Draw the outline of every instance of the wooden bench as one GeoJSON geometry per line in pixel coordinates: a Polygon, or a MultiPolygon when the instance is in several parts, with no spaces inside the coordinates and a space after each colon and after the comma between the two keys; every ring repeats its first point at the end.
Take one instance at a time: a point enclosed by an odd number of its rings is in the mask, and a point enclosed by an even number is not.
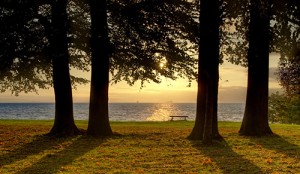
{"type": "Polygon", "coordinates": [[[188,117],[189,116],[171,116],[170,115],[171,119],[170,121],[174,121],[174,118],[184,118],[185,121],[188,117]]]}

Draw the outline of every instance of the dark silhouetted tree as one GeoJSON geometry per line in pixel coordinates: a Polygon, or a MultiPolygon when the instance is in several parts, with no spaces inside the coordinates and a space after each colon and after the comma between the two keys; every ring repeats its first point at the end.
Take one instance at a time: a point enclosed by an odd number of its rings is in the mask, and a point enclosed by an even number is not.
{"type": "Polygon", "coordinates": [[[89,1],[91,12],[91,49],[92,71],[90,106],[89,124],[87,133],[95,136],[109,136],[113,134],[109,124],[108,102],[109,74],[109,70],[112,74],[112,82],[115,83],[124,80],[131,85],[140,80],[142,85],[146,82],[153,81],[159,84],[161,77],[165,77],[173,79],[178,78],[174,75],[176,71],[181,77],[185,76],[190,79],[194,79],[195,75],[194,69],[195,65],[195,60],[192,56],[188,55],[188,51],[194,51],[193,42],[196,40],[192,31],[194,29],[195,21],[183,11],[192,7],[180,6],[181,4],[191,5],[183,1],[162,1],[158,0],[140,1],[110,1],[110,3],[91,0],[89,1]],[[159,67],[161,62],[165,62],[165,67],[159,67]],[[187,42],[188,38],[192,40],[190,43],[187,42]],[[189,24],[187,27],[184,23],[189,24]]]}
{"type": "Polygon", "coordinates": [[[75,135],[80,133],[78,129],[75,124],[73,114],[73,104],[71,82],[70,78],[69,65],[69,61],[68,42],[67,37],[68,25],[67,14],[67,0],[62,0],[51,3],[51,16],[52,34],[49,41],[50,41],[51,54],[53,74],[53,84],[55,96],[55,118],[53,127],[50,132],[49,135],[66,136],[75,135]]]}
{"type": "Polygon", "coordinates": [[[198,65],[198,84],[197,101],[197,105],[196,118],[195,125],[188,139],[198,140],[202,140],[206,144],[211,144],[213,139],[220,136],[217,130],[217,117],[216,113],[217,109],[217,103],[219,72],[218,73],[220,40],[219,36],[220,16],[220,7],[221,3],[217,0],[210,1],[206,0],[200,0],[200,35],[198,65]]]}
{"type": "Polygon", "coordinates": [[[246,105],[242,125],[239,132],[241,135],[258,136],[267,135],[272,134],[268,121],[268,89],[269,55],[270,31],[270,5],[268,1],[252,0],[250,2],[250,19],[248,35],[249,42],[249,46],[247,55],[248,65],[248,85],[247,90],[246,105]]]}
{"type": "Polygon", "coordinates": [[[91,78],[90,99],[89,116],[89,120],[87,132],[88,135],[99,136],[111,136],[113,133],[109,124],[108,101],[109,79],[109,67],[110,55],[109,46],[110,44],[108,36],[107,10],[107,4],[106,0],[89,0],[91,16],[91,59],[92,67],[91,78]]]}
{"type": "MultiPolygon", "coordinates": [[[[55,93],[55,120],[54,125],[49,134],[53,135],[64,136],[78,134],[79,132],[74,123],[73,114],[72,97],[71,84],[69,70],[69,64],[68,39],[67,34],[68,30],[67,8],[67,1],[54,2],[50,4],[46,1],[39,1],[39,4],[35,1],[7,1],[1,4],[1,11],[0,20],[5,25],[1,25],[1,30],[6,36],[2,38],[1,43],[6,44],[1,53],[0,61],[5,63],[1,67],[1,91],[3,92],[8,89],[17,95],[21,92],[37,92],[37,88],[47,88],[53,84],[55,93]]],[[[73,60],[72,65],[81,69],[85,69],[86,63],[81,64],[82,61],[77,53],[71,50],[72,56],[77,57],[77,60],[73,60]]],[[[72,82],[87,83],[85,79],[74,77],[72,76],[72,82]]]]}
{"type": "Polygon", "coordinates": [[[272,52],[279,53],[281,57],[279,62],[284,62],[292,56],[299,47],[299,20],[299,3],[295,0],[266,1],[247,1],[242,0],[238,1],[226,1],[226,15],[225,26],[230,26],[223,36],[222,51],[229,61],[235,64],[239,64],[249,68],[248,73],[248,88],[250,88],[247,93],[247,104],[243,122],[248,122],[246,127],[244,123],[241,129],[241,134],[254,135],[262,135],[271,133],[268,124],[267,110],[268,100],[266,100],[268,93],[267,87],[268,81],[268,69],[269,53],[272,52]]]}

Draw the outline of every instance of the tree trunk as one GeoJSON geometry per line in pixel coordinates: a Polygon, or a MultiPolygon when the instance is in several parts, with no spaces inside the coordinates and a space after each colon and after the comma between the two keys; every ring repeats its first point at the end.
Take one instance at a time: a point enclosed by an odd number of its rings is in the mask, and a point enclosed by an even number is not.
{"type": "Polygon", "coordinates": [[[206,105],[205,122],[203,136],[203,143],[206,144],[212,144],[213,134],[212,136],[213,120],[213,113],[214,109],[213,105],[214,99],[213,92],[214,94],[213,88],[210,88],[214,85],[212,85],[212,81],[209,76],[206,77],[208,78],[206,81],[207,85],[206,86],[206,105]]]}
{"type": "Polygon", "coordinates": [[[203,140],[204,127],[205,123],[206,113],[206,96],[207,98],[206,92],[207,94],[206,82],[204,79],[204,74],[202,73],[202,69],[205,67],[201,67],[202,63],[202,61],[199,55],[198,62],[198,88],[197,95],[196,114],[196,118],[194,127],[191,133],[188,138],[192,140],[203,140]]]}
{"type": "Polygon", "coordinates": [[[196,118],[194,127],[188,139],[199,140],[203,140],[204,143],[209,144],[211,143],[213,138],[221,138],[218,132],[217,119],[217,110],[218,90],[219,70],[218,72],[219,60],[219,14],[220,16],[219,7],[219,0],[201,0],[200,5],[200,34],[198,66],[198,85],[196,118]]]}
{"type": "Polygon", "coordinates": [[[79,131],[74,123],[73,112],[72,89],[71,86],[69,68],[69,58],[67,38],[67,17],[66,8],[67,0],[61,0],[52,4],[52,23],[53,31],[52,36],[50,42],[52,50],[53,82],[55,98],[55,118],[53,127],[49,134],[57,136],[70,136],[74,135],[79,134],[79,131]]]}
{"type": "Polygon", "coordinates": [[[268,84],[269,62],[269,29],[270,25],[269,10],[269,5],[267,1],[263,1],[267,4],[261,4],[262,1],[258,0],[251,0],[250,9],[249,41],[248,60],[248,84],[246,102],[245,111],[241,127],[239,132],[241,135],[256,136],[260,136],[265,135],[272,134],[268,121],[268,84]]]}
{"type": "Polygon", "coordinates": [[[108,34],[107,11],[107,4],[105,0],[89,0],[91,15],[91,31],[92,35],[91,40],[92,65],[91,80],[90,98],[89,115],[89,119],[87,133],[88,135],[97,136],[111,136],[113,133],[109,123],[108,102],[109,76],[109,41],[108,34]]]}
{"type": "Polygon", "coordinates": [[[213,100],[213,112],[212,129],[212,133],[213,139],[217,140],[221,140],[222,138],[222,137],[219,132],[218,127],[218,96],[219,78],[219,61],[217,61],[215,67],[215,77],[213,82],[213,86],[212,90],[214,91],[213,100]]]}

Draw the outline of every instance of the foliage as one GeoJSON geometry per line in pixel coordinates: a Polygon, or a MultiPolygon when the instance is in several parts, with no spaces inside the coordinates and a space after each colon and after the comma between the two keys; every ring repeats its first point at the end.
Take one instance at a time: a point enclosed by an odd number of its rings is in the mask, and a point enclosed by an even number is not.
{"type": "MultiPolygon", "coordinates": [[[[187,77],[190,81],[195,79],[197,61],[192,55],[196,53],[197,47],[195,44],[197,40],[198,27],[197,23],[194,19],[196,6],[192,3],[181,0],[173,1],[166,0],[130,1],[116,0],[110,2],[108,12],[109,19],[110,41],[111,63],[112,82],[116,83],[122,80],[126,81],[131,85],[138,81],[145,82],[153,81],[159,83],[162,77],[174,79],[178,77],[187,77]]],[[[46,1],[42,1],[38,4],[32,0],[22,2],[14,0],[10,1],[1,2],[1,12],[0,19],[1,23],[5,25],[1,25],[1,34],[9,36],[13,34],[13,38],[2,37],[0,43],[5,44],[3,48],[6,52],[0,55],[1,64],[7,67],[1,67],[1,92],[9,90],[16,95],[21,92],[37,92],[37,88],[49,88],[52,84],[51,73],[50,58],[46,58],[49,54],[50,50],[48,41],[51,36],[51,5],[46,1]],[[27,39],[15,47],[14,43],[19,39],[24,37],[36,37],[27,39]],[[26,73],[23,72],[24,65],[17,66],[15,59],[27,65],[26,73]],[[28,28],[29,22],[34,24],[29,32],[25,32],[28,28]],[[12,51],[12,53],[6,54],[10,50],[21,50],[18,52],[12,51]],[[9,58],[2,58],[2,56],[9,56],[9,58]]],[[[71,0],[68,5],[69,25],[69,38],[70,66],[77,69],[88,71],[90,62],[89,38],[91,37],[90,32],[90,21],[89,8],[86,1],[71,0]]],[[[84,79],[76,77],[71,77],[74,85],[88,82],[84,79]]]]}
{"type": "MultiPolygon", "coordinates": [[[[278,0],[274,1],[270,1],[271,5],[270,14],[270,36],[270,52],[274,52],[280,54],[282,60],[290,59],[295,55],[295,51],[300,48],[300,19],[299,2],[296,0],[278,0]]],[[[249,1],[247,0],[231,1],[233,0],[223,0],[223,12],[222,17],[223,21],[222,32],[222,45],[221,49],[222,53],[221,55],[227,60],[232,63],[244,66],[247,66],[247,62],[246,57],[248,46],[248,31],[247,27],[249,24],[249,1]]]]}
{"type": "Polygon", "coordinates": [[[300,4],[295,0],[286,1],[282,0],[280,1],[274,1],[273,12],[275,12],[274,16],[273,35],[272,47],[273,51],[279,52],[281,57],[280,58],[278,74],[279,78],[280,85],[284,88],[284,94],[275,93],[270,96],[269,101],[269,106],[270,116],[271,120],[275,122],[288,123],[300,124],[300,80],[299,76],[300,72],[300,49],[300,10],[299,12],[300,4]]]}
{"type": "MultiPolygon", "coordinates": [[[[44,0],[40,2],[41,4],[31,1],[6,1],[0,3],[0,47],[0,92],[4,92],[8,90],[17,95],[22,92],[37,92],[39,88],[46,89],[52,86],[52,81],[51,52],[49,40],[52,35],[51,12],[51,8],[49,4],[43,4],[44,0]]],[[[83,23],[83,18],[79,18],[75,14],[83,16],[79,6],[70,1],[69,10],[70,15],[69,20],[76,26],[70,27],[69,25],[69,50],[71,55],[70,66],[76,69],[88,71],[89,62],[85,52],[85,48],[81,45],[86,45],[86,39],[80,34],[83,29],[77,26],[83,23]]],[[[79,84],[87,83],[87,80],[79,77],[71,76],[73,87],[79,84]]]]}
{"type": "MultiPolygon", "coordinates": [[[[178,0],[174,1],[166,0],[128,1],[122,0],[112,0],[109,5],[109,24],[111,45],[111,64],[112,82],[126,81],[131,85],[139,80],[143,82],[152,81],[159,83],[162,77],[174,79],[178,76],[186,77],[190,80],[195,79],[197,62],[194,56],[197,52],[198,32],[198,1],[188,1],[178,0]]],[[[48,64],[50,59],[44,59],[49,52],[48,38],[51,33],[50,26],[50,8],[47,4],[35,6],[29,4],[36,4],[34,0],[22,1],[11,0],[13,1],[1,1],[0,8],[1,35],[0,40],[1,48],[0,52],[1,86],[1,92],[9,90],[16,94],[22,91],[29,92],[37,92],[37,88],[47,88],[51,86],[51,68],[48,64]],[[22,72],[20,67],[26,67],[26,73],[22,72]],[[6,70],[11,67],[11,71],[6,70]]],[[[247,29],[249,18],[248,1],[224,1],[222,7],[222,16],[221,57],[233,63],[247,66],[246,55],[248,45],[247,38],[247,29]]],[[[294,50],[299,47],[299,7],[296,0],[274,1],[272,12],[272,38],[271,51],[279,52],[282,58],[290,57],[294,50]]],[[[85,1],[71,0],[68,6],[70,28],[69,35],[70,66],[85,71],[89,71],[89,36],[90,20],[89,9],[85,1]]],[[[85,79],[73,77],[76,83],[87,83],[85,79]]],[[[38,1],[43,4],[48,1],[38,1]]]]}
{"type": "Polygon", "coordinates": [[[247,58],[246,60],[248,45],[248,40],[247,35],[249,23],[249,1],[245,0],[234,1],[230,0],[223,0],[222,11],[221,20],[222,18],[221,33],[221,46],[220,50],[222,59],[222,61],[226,60],[231,63],[238,65],[247,66],[247,58]]]}
{"type": "Polygon", "coordinates": [[[283,123],[296,124],[300,124],[300,95],[291,95],[281,94],[278,92],[271,94],[269,98],[269,120],[274,123],[283,123]]]}
{"type": "Polygon", "coordinates": [[[180,77],[186,77],[190,80],[195,79],[196,73],[197,59],[192,55],[197,53],[197,43],[198,23],[194,20],[196,7],[193,3],[181,0],[172,1],[166,0],[128,1],[121,0],[115,0],[110,2],[108,9],[109,11],[109,25],[112,57],[111,64],[112,82],[116,83],[122,80],[126,81],[131,85],[140,80],[143,86],[144,82],[148,82],[152,81],[156,83],[160,82],[162,77],[173,79],[180,77]]]}
{"type": "Polygon", "coordinates": [[[292,59],[295,55],[298,50],[299,52],[300,42],[300,3],[296,0],[281,0],[277,1],[273,1],[272,12],[272,19],[271,26],[272,32],[271,51],[279,53],[281,57],[281,61],[288,59],[292,59]]]}
{"type": "Polygon", "coordinates": [[[288,59],[283,59],[280,61],[278,73],[280,83],[283,88],[284,88],[285,92],[288,96],[295,95],[300,95],[300,78],[299,73],[300,75],[300,50],[297,51],[295,55],[288,59]]]}
{"type": "MultiPolygon", "coordinates": [[[[1,163],[0,173],[300,173],[300,167],[299,161],[300,151],[300,127],[296,125],[271,125],[273,130],[279,135],[260,138],[243,137],[236,134],[241,123],[220,122],[220,131],[225,140],[211,147],[203,146],[200,141],[190,141],[185,138],[190,132],[194,123],[186,121],[162,122],[112,122],[112,128],[121,135],[106,139],[97,139],[86,136],[80,136],[68,138],[54,138],[41,136],[51,128],[52,121],[2,120],[0,122],[0,165],[1,163]]],[[[87,128],[87,121],[78,121],[77,124],[80,128],[87,128]]]]}
{"type": "Polygon", "coordinates": [[[48,88],[51,83],[51,74],[50,76],[51,69],[49,65],[50,61],[47,56],[48,48],[48,40],[47,40],[44,27],[35,18],[36,13],[33,6],[25,6],[28,4],[20,2],[21,3],[11,9],[4,6],[0,6],[0,48],[0,91],[3,92],[8,89],[17,95],[22,91],[27,92],[36,92],[36,86],[40,88],[48,88]]]}

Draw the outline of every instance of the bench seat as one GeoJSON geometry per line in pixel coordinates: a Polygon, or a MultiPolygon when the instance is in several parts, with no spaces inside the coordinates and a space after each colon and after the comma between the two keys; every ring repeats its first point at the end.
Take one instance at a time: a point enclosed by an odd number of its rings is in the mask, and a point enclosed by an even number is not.
{"type": "Polygon", "coordinates": [[[187,116],[171,116],[170,115],[171,119],[170,121],[174,121],[174,118],[183,118],[185,120],[189,117],[187,116]]]}

